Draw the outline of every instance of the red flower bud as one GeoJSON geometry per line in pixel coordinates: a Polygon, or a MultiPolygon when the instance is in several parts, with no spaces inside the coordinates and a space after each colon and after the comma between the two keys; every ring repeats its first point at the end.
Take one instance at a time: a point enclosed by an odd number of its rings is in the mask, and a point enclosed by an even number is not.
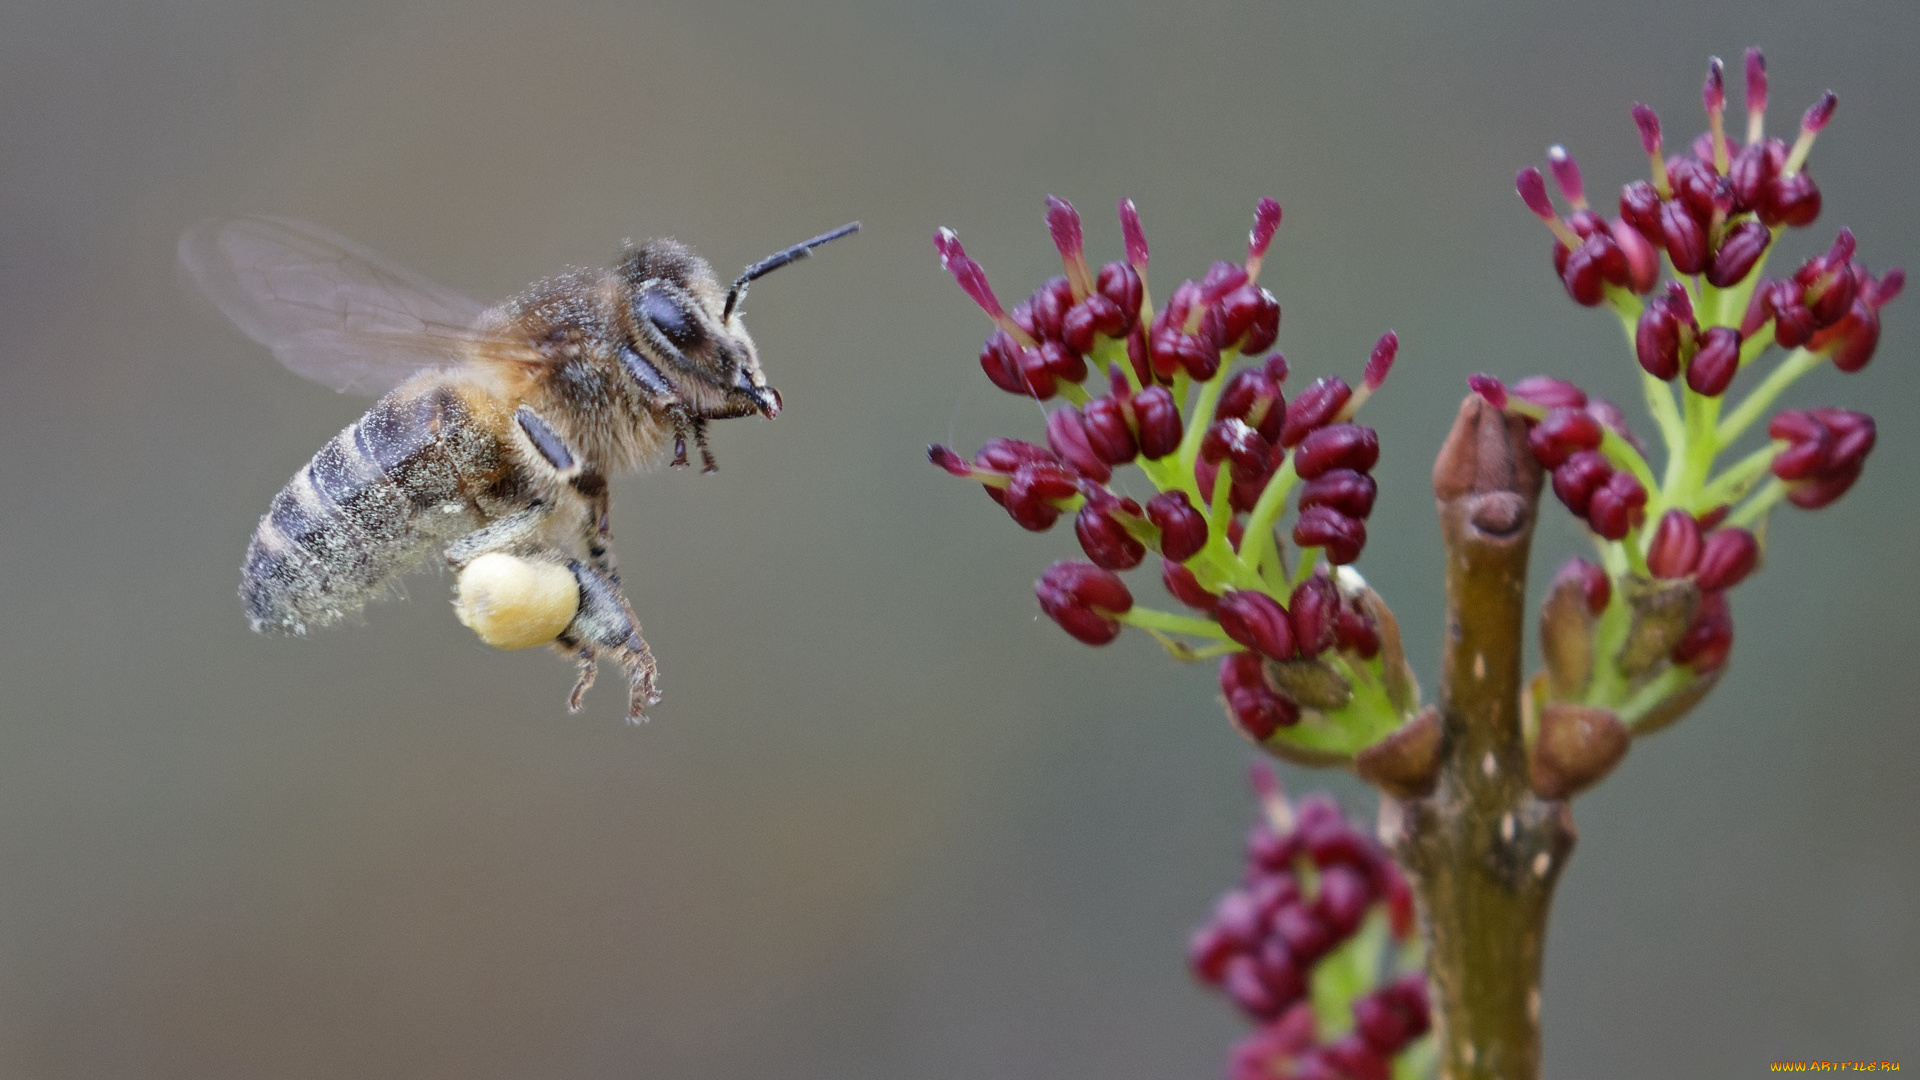
{"type": "Polygon", "coordinates": [[[1707,268],[1708,254],[1707,234],[1692,211],[1680,201],[1671,201],[1664,204],[1660,211],[1661,240],[1677,273],[1689,275],[1699,273],[1707,268]]]}
{"type": "Polygon", "coordinates": [[[1655,577],[1676,579],[1688,576],[1699,562],[1702,540],[1698,523],[1692,515],[1681,509],[1671,509],[1664,514],[1655,531],[1647,557],[1648,568],[1655,577]]]}
{"type": "Polygon", "coordinates": [[[1636,181],[1624,186],[1620,200],[1620,209],[1622,220],[1643,236],[1655,242],[1664,243],[1659,214],[1663,201],[1653,185],[1646,181],[1636,181]]]}
{"type": "Polygon", "coordinates": [[[1003,504],[1015,522],[1029,531],[1045,531],[1055,523],[1062,512],[1058,504],[1076,494],[1078,485],[1075,477],[1064,465],[1050,462],[1030,462],[1019,466],[1006,490],[1003,504]]]}
{"type": "Polygon", "coordinates": [[[1369,516],[1377,493],[1377,484],[1371,476],[1349,469],[1336,469],[1327,472],[1306,483],[1298,499],[1299,509],[1304,510],[1316,506],[1326,506],[1350,517],[1364,519],[1369,516]]]}
{"type": "Polygon", "coordinates": [[[1128,422],[1126,406],[1119,400],[1102,397],[1089,402],[1083,414],[1083,429],[1088,445],[1101,460],[1116,465],[1130,462],[1138,453],[1138,446],[1128,422]]]}
{"type": "Polygon", "coordinates": [[[1512,395],[1550,409],[1566,407],[1578,409],[1585,408],[1589,398],[1580,388],[1571,383],[1549,376],[1532,376],[1516,382],[1512,388],[1512,395]]]}
{"type": "Polygon", "coordinates": [[[1140,507],[1130,499],[1107,496],[1087,501],[1076,516],[1075,531],[1083,550],[1095,565],[1104,569],[1118,571],[1132,569],[1144,559],[1145,547],[1128,532],[1120,516],[1140,517],[1140,507]]]}
{"type": "Polygon", "coordinates": [[[1340,377],[1328,376],[1318,379],[1295,397],[1287,407],[1285,420],[1280,437],[1280,445],[1289,448],[1296,446],[1311,432],[1330,422],[1346,405],[1352,394],[1350,386],[1340,377]]]}
{"type": "Polygon", "coordinates": [[[1177,562],[1165,560],[1162,565],[1163,584],[1170,594],[1187,606],[1212,613],[1217,607],[1219,597],[1204,588],[1192,572],[1177,562]]]}
{"type": "Polygon", "coordinates": [[[1674,663],[1692,666],[1698,673],[1705,674],[1724,666],[1733,642],[1733,623],[1723,593],[1711,593],[1704,598],[1693,622],[1670,654],[1674,663]]]}
{"type": "Polygon", "coordinates": [[[1090,645],[1104,645],[1118,636],[1122,625],[1113,616],[1130,611],[1133,600],[1124,583],[1113,573],[1084,563],[1064,561],[1053,564],[1036,584],[1036,592],[1043,611],[1072,636],[1090,645]]]}
{"type": "Polygon", "coordinates": [[[1765,252],[1771,240],[1771,231],[1759,222],[1749,220],[1733,227],[1722,241],[1707,272],[1708,282],[1719,288],[1727,288],[1744,280],[1765,252]]]}
{"type": "Polygon", "coordinates": [[[1332,565],[1347,565],[1357,560],[1366,543],[1366,530],[1363,522],[1328,506],[1315,506],[1304,509],[1299,513],[1292,534],[1295,543],[1302,547],[1319,547],[1324,549],[1332,565]]]}
{"type": "Polygon", "coordinates": [[[1302,479],[1310,480],[1334,469],[1343,468],[1366,473],[1377,463],[1379,451],[1378,438],[1373,429],[1349,423],[1340,423],[1314,430],[1301,441],[1294,453],[1295,470],[1302,479]]]}
{"type": "Polygon", "coordinates": [[[1585,517],[1595,490],[1604,485],[1613,473],[1612,467],[1600,453],[1590,450],[1575,453],[1553,471],[1552,482],[1555,493],[1576,516],[1585,517]]]}
{"type": "Polygon", "coordinates": [[[1587,516],[1590,527],[1604,539],[1617,540],[1624,538],[1631,529],[1638,513],[1645,505],[1648,497],[1644,487],[1629,473],[1622,471],[1613,473],[1605,484],[1593,491],[1590,501],[1587,516]]]}
{"type": "Polygon", "coordinates": [[[1528,436],[1529,445],[1540,464],[1549,469],[1557,468],[1576,451],[1597,449],[1603,441],[1604,432],[1600,422],[1581,408],[1562,407],[1554,409],[1542,420],[1533,426],[1528,436]]]}
{"type": "Polygon", "coordinates": [[[1056,410],[1048,415],[1046,424],[1048,445],[1064,461],[1069,464],[1080,474],[1098,483],[1106,483],[1112,476],[1111,468],[1095,451],[1090,443],[1082,414],[1075,408],[1068,406],[1056,410]]]}
{"type": "Polygon", "coordinates": [[[1297,706],[1275,692],[1266,682],[1263,671],[1264,663],[1258,654],[1241,652],[1223,657],[1219,671],[1220,685],[1235,725],[1256,742],[1264,742],[1280,728],[1296,724],[1300,717],[1297,706]]]}
{"type": "Polygon", "coordinates": [[[1287,606],[1297,648],[1302,656],[1315,657],[1335,643],[1338,616],[1341,608],[1341,597],[1332,580],[1323,574],[1315,574],[1293,590],[1287,606]]]}
{"type": "Polygon", "coordinates": [[[1179,409],[1171,394],[1164,386],[1150,386],[1131,399],[1137,425],[1137,437],[1141,454],[1149,460],[1156,460],[1169,454],[1178,448],[1183,435],[1183,423],[1179,409]]]}
{"type": "Polygon", "coordinates": [[[1687,366],[1686,379],[1688,387],[1695,392],[1708,397],[1717,397],[1725,392],[1739,369],[1741,342],[1739,333],[1730,327],[1711,327],[1702,335],[1698,349],[1687,366]]]}
{"type": "Polygon", "coordinates": [[[1118,306],[1124,321],[1117,332],[1109,333],[1110,337],[1122,337],[1137,325],[1144,301],[1144,284],[1139,274],[1126,262],[1109,262],[1100,269],[1096,284],[1097,291],[1118,306]]]}
{"type": "Polygon", "coordinates": [[[1189,559],[1204,547],[1208,534],[1206,519],[1191,503],[1183,490],[1175,489],[1154,496],[1146,505],[1146,515],[1149,521],[1161,531],[1160,549],[1163,556],[1177,563],[1189,559]]]}
{"type": "Polygon", "coordinates": [[[1820,191],[1810,175],[1803,171],[1792,174],[1778,176],[1768,185],[1764,203],[1757,208],[1762,222],[1771,227],[1789,226],[1802,227],[1809,225],[1818,217],[1822,204],[1820,191]]]}
{"type": "Polygon", "coordinates": [[[1733,587],[1750,575],[1759,566],[1760,552],[1756,538],[1747,530],[1736,528],[1722,528],[1708,536],[1702,548],[1696,578],[1702,592],[1713,593],[1733,587]]]}
{"type": "Polygon", "coordinates": [[[1295,643],[1286,610],[1271,597],[1262,592],[1229,590],[1220,597],[1215,614],[1222,628],[1230,639],[1263,655],[1276,659],[1288,659],[1295,653],[1295,643]]]}

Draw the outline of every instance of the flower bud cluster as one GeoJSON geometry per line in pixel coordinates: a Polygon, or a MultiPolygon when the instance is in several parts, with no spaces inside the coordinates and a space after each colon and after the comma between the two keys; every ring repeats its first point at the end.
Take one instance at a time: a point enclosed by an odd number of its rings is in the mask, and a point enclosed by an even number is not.
{"type": "Polygon", "coordinates": [[[989,382],[1010,393],[1057,404],[1047,413],[1044,442],[991,439],[971,459],[947,447],[930,447],[931,461],[953,475],[973,480],[1022,528],[1044,532],[1069,517],[1085,560],[1056,563],[1035,585],[1042,610],[1072,636],[1088,644],[1106,644],[1128,624],[1146,629],[1182,658],[1223,657],[1221,680],[1231,716],[1251,736],[1262,741],[1314,711],[1361,716],[1348,747],[1399,725],[1399,705],[1379,694],[1380,678],[1355,678],[1356,666],[1383,664],[1378,600],[1361,601],[1361,585],[1338,586],[1332,573],[1361,557],[1377,489],[1371,474],[1380,454],[1377,434],[1353,418],[1390,372],[1400,344],[1391,331],[1377,339],[1357,387],[1334,375],[1317,379],[1288,397],[1289,363],[1272,349],[1280,329],[1281,305],[1257,280],[1282,216],[1278,202],[1260,200],[1244,259],[1216,261],[1201,278],[1181,281],[1157,310],[1148,295],[1148,245],[1131,201],[1119,206],[1126,257],[1093,269],[1086,256],[1081,219],[1066,201],[1049,197],[1046,220],[1064,269],[1010,309],[1003,308],[984,271],[948,229],[935,238],[943,264],[995,325],[978,355],[989,382]],[[1139,606],[1122,575],[1141,566],[1154,556],[1163,586],[1187,611],[1163,611],[1139,606]],[[1324,667],[1288,680],[1262,665],[1310,661],[1324,667]],[[1154,490],[1135,495],[1118,473],[1135,465],[1154,490]]]}
{"type": "Polygon", "coordinates": [[[1600,549],[1600,564],[1582,564],[1581,577],[1599,576],[1605,587],[1584,586],[1592,607],[1550,600],[1543,621],[1554,700],[1618,711],[1626,725],[1665,723],[1697,699],[1729,655],[1733,626],[1725,594],[1760,565],[1769,511],[1783,501],[1808,510],[1832,504],[1857,481],[1876,437],[1871,417],[1835,408],[1770,412],[1785,389],[1829,359],[1845,373],[1865,368],[1880,343],[1880,310],[1904,288],[1900,269],[1877,276],[1858,260],[1856,235],[1842,227],[1826,249],[1781,278],[1766,277],[1766,265],[1784,231],[1813,224],[1822,209],[1822,193],[1805,168],[1812,145],[1833,118],[1837,98],[1829,92],[1805,112],[1792,142],[1765,134],[1766,63],[1757,48],[1746,56],[1747,116],[1743,142],[1728,138],[1723,65],[1713,59],[1703,91],[1708,128],[1680,153],[1667,154],[1659,118],[1643,104],[1633,110],[1651,177],[1624,186],[1616,218],[1604,219],[1588,205],[1579,170],[1563,147],[1549,150],[1549,171],[1570,211],[1557,213],[1540,170],[1522,170],[1516,184],[1523,201],[1554,232],[1556,270],[1576,302],[1610,306],[1625,328],[1667,459],[1659,478],[1618,410],[1557,379],[1529,379],[1509,387],[1479,375],[1474,389],[1529,424],[1529,444],[1560,501],[1585,521],[1600,549]],[[1729,400],[1734,384],[1775,346],[1788,351],[1737,401],[1729,400]],[[1769,442],[1722,467],[1720,456],[1764,420],[1769,442]]]}
{"type": "Polygon", "coordinates": [[[1370,971],[1376,982],[1352,1001],[1353,1026],[1323,1039],[1313,1020],[1310,996],[1323,968],[1370,924],[1399,942],[1410,941],[1415,928],[1412,893],[1400,871],[1380,845],[1346,820],[1331,799],[1316,796],[1291,806],[1265,770],[1255,773],[1265,813],[1249,838],[1244,883],[1220,896],[1210,920],[1194,931],[1189,944],[1189,965],[1200,982],[1223,993],[1260,1028],[1234,1049],[1229,1076],[1388,1076],[1393,1060],[1430,1027],[1425,977],[1417,973],[1397,978],[1370,971]]]}

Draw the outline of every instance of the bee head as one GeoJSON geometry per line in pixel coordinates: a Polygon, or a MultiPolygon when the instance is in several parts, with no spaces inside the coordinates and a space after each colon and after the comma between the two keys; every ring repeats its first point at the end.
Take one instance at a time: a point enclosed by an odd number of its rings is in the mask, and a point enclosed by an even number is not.
{"type": "Polygon", "coordinates": [[[656,380],[664,380],[699,418],[712,419],[758,414],[773,417],[781,410],[781,396],[766,383],[753,342],[740,320],[740,307],[751,282],[780,267],[808,256],[814,248],[859,230],[858,221],[778,252],[748,267],[724,292],[707,262],[673,239],[653,240],[631,249],[619,269],[628,292],[628,333],[636,354],[628,360],[629,373],[652,394],[660,393],[656,380]]]}

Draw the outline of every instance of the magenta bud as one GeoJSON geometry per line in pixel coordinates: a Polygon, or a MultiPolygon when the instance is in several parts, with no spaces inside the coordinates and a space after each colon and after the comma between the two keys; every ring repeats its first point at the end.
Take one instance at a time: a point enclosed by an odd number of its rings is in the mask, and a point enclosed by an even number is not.
{"type": "Polygon", "coordinates": [[[1877,348],[1881,327],[1878,310],[1864,300],[1856,300],[1847,318],[1840,323],[1831,354],[1836,367],[1843,372],[1856,372],[1867,366],[1877,348]]]}
{"type": "Polygon", "coordinates": [[[1714,215],[1720,194],[1720,178],[1711,161],[1711,151],[1709,146],[1707,159],[1692,156],[1671,158],[1666,163],[1676,202],[1684,206],[1704,228],[1714,215]]]}
{"type": "Polygon", "coordinates": [[[1862,475],[1863,466],[1857,463],[1825,473],[1817,479],[1791,485],[1786,498],[1795,506],[1808,510],[1821,509],[1835,501],[1847,492],[1862,475]]]}
{"type": "Polygon", "coordinates": [[[1683,332],[1691,336],[1691,326],[1684,326],[1664,298],[1658,298],[1646,304],[1636,326],[1635,337],[1636,358],[1643,370],[1661,380],[1671,380],[1679,373],[1683,332]]]}
{"type": "Polygon", "coordinates": [[[1596,306],[1605,299],[1606,274],[1602,264],[1610,259],[1619,265],[1623,283],[1625,279],[1625,262],[1617,247],[1608,239],[1595,236],[1586,241],[1568,255],[1561,272],[1562,281],[1570,297],[1582,306],[1596,306]]]}
{"type": "Polygon", "coordinates": [[[1584,391],[1572,383],[1549,376],[1530,376],[1515,383],[1511,391],[1513,396],[1549,409],[1562,408],[1586,408],[1589,399],[1584,391]]]}
{"type": "Polygon", "coordinates": [[[1743,528],[1722,528],[1707,536],[1701,550],[1696,576],[1697,585],[1705,593],[1719,592],[1737,585],[1759,566],[1760,548],[1754,536],[1743,528]]]}
{"type": "Polygon", "coordinates": [[[1024,373],[1026,365],[1023,361],[1023,348],[1005,330],[997,330],[986,340],[979,357],[981,367],[992,383],[1003,391],[1024,396],[1033,392],[1028,386],[1024,373]]]}
{"type": "Polygon", "coordinates": [[[1233,349],[1246,354],[1260,353],[1271,346],[1276,338],[1281,316],[1280,306],[1271,293],[1255,285],[1247,284],[1238,287],[1221,297],[1208,311],[1201,333],[1221,349],[1233,349]]]}
{"type": "Polygon", "coordinates": [[[955,451],[943,445],[936,444],[928,446],[928,455],[930,462],[957,477],[968,478],[972,477],[972,466],[967,460],[955,451]]]}
{"type": "Polygon", "coordinates": [[[1699,561],[1702,542],[1699,524],[1691,514],[1676,508],[1668,511],[1663,515],[1654,533],[1647,555],[1648,569],[1655,577],[1673,579],[1683,578],[1692,573],[1699,561]]]}
{"type": "Polygon", "coordinates": [[[1716,326],[1708,329],[1701,337],[1699,347],[1687,367],[1686,382],[1690,390],[1708,397],[1717,397],[1725,392],[1739,369],[1741,342],[1738,332],[1732,328],[1716,326]]]}
{"type": "Polygon", "coordinates": [[[951,229],[943,228],[936,233],[935,244],[943,265],[952,275],[969,297],[988,314],[997,319],[1004,317],[1004,310],[988,283],[985,273],[978,263],[967,256],[956,234],[951,229]]]}
{"type": "Polygon", "coordinates": [[[1256,591],[1229,590],[1220,597],[1215,614],[1222,628],[1231,640],[1272,659],[1288,659],[1294,654],[1294,640],[1287,613],[1279,603],[1264,593],[1256,591]]]}
{"type": "Polygon", "coordinates": [[[1357,560],[1366,543],[1366,530],[1363,522],[1328,506],[1313,506],[1300,511],[1292,533],[1293,539],[1298,546],[1323,548],[1332,565],[1347,565],[1357,560]]]}
{"type": "Polygon", "coordinates": [[[1548,149],[1549,164],[1556,184],[1569,202],[1577,206],[1585,202],[1584,186],[1578,165],[1562,145],[1556,144],[1548,149]]]}
{"type": "Polygon", "coordinates": [[[1660,267],[1659,252],[1639,229],[1622,220],[1615,220],[1610,227],[1614,241],[1625,259],[1628,270],[1627,287],[1636,294],[1647,295],[1658,285],[1660,267]]]}
{"type": "Polygon", "coordinates": [[[1765,252],[1771,240],[1771,230],[1757,221],[1748,220],[1733,227],[1722,241],[1707,272],[1707,281],[1718,288],[1727,288],[1745,279],[1765,252]]]}
{"type": "Polygon", "coordinates": [[[1175,563],[1183,562],[1199,552],[1205,545],[1208,535],[1206,517],[1192,505],[1185,491],[1174,489],[1155,496],[1146,504],[1146,518],[1161,531],[1160,549],[1163,556],[1175,563]]]}
{"type": "Polygon", "coordinates": [[[1049,194],[1046,198],[1046,221],[1055,246],[1065,260],[1071,261],[1080,257],[1083,250],[1082,223],[1076,210],[1065,200],[1049,194]]]}
{"type": "Polygon", "coordinates": [[[1030,463],[1044,463],[1059,464],[1059,458],[1048,449],[1026,441],[1006,438],[995,438],[985,443],[976,457],[975,463],[978,468],[1010,475],[1022,465],[1030,463]]]}
{"type": "Polygon", "coordinates": [[[1648,155],[1653,156],[1660,154],[1662,149],[1661,126],[1658,118],[1652,109],[1642,103],[1636,103],[1632,110],[1633,118],[1639,130],[1643,148],[1648,155]]]}
{"type": "Polygon", "coordinates": [[[1660,221],[1662,242],[1677,272],[1683,274],[1696,274],[1706,269],[1708,254],[1707,235],[1691,211],[1678,200],[1663,204],[1660,213],[1660,221]]]}
{"type": "Polygon", "coordinates": [[[1036,593],[1043,611],[1072,636],[1088,645],[1104,645],[1118,636],[1122,625],[1114,616],[1130,611],[1134,601],[1124,583],[1113,573],[1085,563],[1062,561],[1054,564],[1036,583],[1036,593]]]}
{"type": "Polygon", "coordinates": [[[1003,504],[1015,522],[1027,530],[1036,532],[1045,531],[1055,523],[1062,511],[1058,504],[1073,497],[1078,491],[1077,479],[1066,466],[1052,462],[1031,462],[1018,466],[1005,492],[1003,504]]]}
{"type": "Polygon", "coordinates": [[[1155,385],[1144,389],[1131,400],[1137,425],[1137,437],[1141,455],[1150,460],[1156,460],[1176,451],[1183,435],[1183,423],[1179,409],[1170,392],[1164,387],[1155,385]]]}
{"type": "Polygon", "coordinates": [[[1394,331],[1389,330],[1378,339],[1371,353],[1363,374],[1363,386],[1370,391],[1377,390],[1389,374],[1396,359],[1399,342],[1397,335],[1394,331]]]}
{"type": "Polygon", "coordinates": [[[1343,605],[1336,621],[1336,646],[1341,652],[1351,654],[1363,660],[1370,660],[1378,656],[1381,648],[1381,641],[1378,628],[1366,615],[1350,606],[1343,605]]]}
{"type": "Polygon", "coordinates": [[[1122,199],[1118,205],[1118,211],[1121,222],[1124,244],[1128,263],[1137,271],[1143,271],[1149,261],[1149,250],[1136,206],[1131,199],[1122,199]]]}
{"type": "Polygon", "coordinates": [[[1659,218],[1659,214],[1663,201],[1657,190],[1648,181],[1636,181],[1624,186],[1620,201],[1621,219],[1649,238],[1655,240],[1662,239],[1659,218]]]}
{"type": "Polygon", "coordinates": [[[1123,262],[1109,262],[1100,269],[1096,284],[1097,291],[1110,300],[1120,309],[1124,322],[1114,331],[1107,333],[1111,337],[1123,337],[1137,325],[1144,300],[1144,283],[1133,267],[1123,262]]]}
{"type": "Polygon", "coordinates": [[[1606,482],[1592,493],[1587,514],[1589,526],[1605,540],[1622,540],[1632,528],[1638,511],[1645,506],[1648,496],[1643,486],[1630,474],[1622,471],[1613,473],[1606,482]]]}
{"type": "Polygon", "coordinates": [[[1765,201],[1757,208],[1761,220],[1770,227],[1786,226],[1801,227],[1809,225],[1817,218],[1822,206],[1822,197],[1817,185],[1808,173],[1803,171],[1776,177],[1768,186],[1765,201]]]}
{"type": "Polygon", "coordinates": [[[1599,421],[1583,409],[1568,407],[1553,408],[1543,420],[1534,425],[1528,435],[1529,445],[1540,464],[1549,469],[1556,469],[1577,451],[1597,449],[1603,441],[1604,432],[1599,421]]]}
{"type": "Polygon", "coordinates": [[[1555,493],[1576,516],[1586,517],[1595,491],[1603,486],[1613,473],[1612,467],[1598,451],[1588,450],[1575,453],[1552,472],[1552,483],[1555,493]]]}
{"type": "Polygon", "coordinates": [[[1090,444],[1081,412],[1070,405],[1056,410],[1048,415],[1046,424],[1048,445],[1064,461],[1082,475],[1098,483],[1106,483],[1112,476],[1111,468],[1094,450],[1090,444]]]}
{"type": "Polygon", "coordinates": [[[1293,590],[1287,605],[1296,645],[1302,657],[1314,657],[1334,645],[1336,638],[1336,625],[1341,606],[1341,598],[1332,580],[1323,574],[1315,574],[1293,590]]]}
{"type": "Polygon", "coordinates": [[[1564,582],[1570,579],[1578,580],[1588,612],[1596,618],[1603,613],[1611,599],[1611,582],[1605,570],[1596,564],[1580,558],[1571,558],[1557,571],[1554,581],[1555,591],[1564,582]]]}
{"type": "Polygon", "coordinates": [[[1011,316],[1013,320],[1037,339],[1057,339],[1061,336],[1065,315],[1075,302],[1071,286],[1065,277],[1056,275],[1045,282],[1025,301],[1016,306],[1011,316]]]}
{"type": "Polygon", "coordinates": [[[1760,143],[1750,144],[1733,154],[1730,166],[1729,177],[1733,192],[1735,209],[1760,211],[1765,204],[1769,187],[1777,177],[1785,157],[1785,145],[1775,138],[1760,143]]]}
{"type": "Polygon", "coordinates": [[[1280,439],[1281,447],[1295,447],[1313,431],[1329,423],[1346,405],[1352,394],[1350,386],[1338,376],[1327,376],[1316,380],[1304,390],[1288,405],[1280,439]]]}
{"type": "Polygon", "coordinates": [[[1314,506],[1326,506],[1350,517],[1364,520],[1369,516],[1377,495],[1377,483],[1372,477],[1350,469],[1333,469],[1304,484],[1297,504],[1302,511],[1314,506]]]}
{"type": "Polygon", "coordinates": [[[1529,166],[1518,171],[1515,177],[1515,187],[1527,208],[1542,220],[1551,222],[1558,218],[1548,196],[1543,176],[1537,168],[1529,166]]]}
{"type": "Polygon", "coordinates": [[[1257,202],[1255,224],[1249,235],[1249,257],[1256,260],[1264,256],[1282,220],[1282,207],[1277,201],[1269,197],[1264,197],[1257,202]]]}
{"type": "Polygon", "coordinates": [[[1348,469],[1363,473],[1368,472],[1377,463],[1379,451],[1378,438],[1373,429],[1349,423],[1339,423],[1320,428],[1307,435],[1300,443],[1294,453],[1295,470],[1302,479],[1311,480],[1334,469],[1348,469]]]}
{"type": "Polygon", "coordinates": [[[1871,417],[1861,413],[1831,408],[1814,409],[1814,414],[1831,434],[1833,441],[1829,467],[1835,470],[1861,464],[1875,444],[1877,436],[1875,423],[1871,417]]]}
{"type": "Polygon", "coordinates": [[[1505,410],[1507,403],[1507,389],[1498,379],[1486,374],[1474,374],[1467,377],[1470,389],[1498,409],[1505,410]]]}
{"type": "Polygon", "coordinates": [[[1208,985],[1219,986],[1223,980],[1225,967],[1228,961],[1244,950],[1219,924],[1210,923],[1193,932],[1189,939],[1188,952],[1189,967],[1196,978],[1208,985]]]}
{"type": "Polygon", "coordinates": [[[1099,292],[1094,292],[1066,312],[1061,322],[1061,342],[1077,356],[1084,356],[1094,349],[1097,334],[1113,338],[1122,337],[1129,328],[1124,310],[1110,298],[1099,292]]]}
{"type": "Polygon", "coordinates": [[[1725,105],[1724,69],[1723,61],[1718,56],[1710,58],[1709,69],[1703,88],[1703,105],[1709,114],[1723,112],[1725,105]]]}
{"type": "Polygon", "coordinates": [[[1205,589],[1191,571],[1177,562],[1166,560],[1162,566],[1162,581],[1168,592],[1187,606],[1210,613],[1216,609],[1219,597],[1205,589]]]}
{"type": "Polygon", "coordinates": [[[1300,717],[1297,706],[1279,695],[1266,683],[1263,672],[1264,662],[1258,654],[1240,651],[1223,658],[1219,670],[1220,685],[1235,725],[1256,742],[1264,742],[1280,728],[1296,724],[1300,717]]]}
{"type": "Polygon", "coordinates": [[[1236,373],[1225,386],[1215,412],[1215,419],[1240,418],[1269,442],[1277,443],[1282,430],[1285,414],[1285,404],[1279,385],[1265,369],[1245,369],[1236,373]]]}
{"type": "Polygon", "coordinates": [[[1768,81],[1765,60],[1761,50],[1757,46],[1747,49],[1745,60],[1745,80],[1747,108],[1750,114],[1762,114],[1767,106],[1768,90],[1768,81]]]}
{"type": "Polygon", "coordinates": [[[1671,652],[1672,662],[1692,666],[1697,673],[1703,674],[1719,669],[1725,664],[1733,642],[1733,623],[1723,593],[1711,593],[1704,597],[1692,623],[1671,652]]]}
{"type": "Polygon", "coordinates": [[[1837,106],[1837,95],[1828,89],[1814,105],[1810,106],[1803,116],[1801,127],[1802,131],[1810,133],[1818,133],[1828,125],[1837,106]]]}
{"type": "Polygon", "coordinates": [[[1076,536],[1089,559],[1097,566],[1107,570],[1120,571],[1132,569],[1144,560],[1146,548],[1129,533],[1118,515],[1140,516],[1140,507],[1130,499],[1109,497],[1098,501],[1090,500],[1081,509],[1075,519],[1076,536]]]}
{"type": "Polygon", "coordinates": [[[1082,431],[1089,447],[1102,461],[1112,465],[1124,464],[1132,460],[1138,453],[1138,447],[1126,417],[1126,407],[1121,401],[1103,396],[1088,403],[1082,416],[1082,431]]]}

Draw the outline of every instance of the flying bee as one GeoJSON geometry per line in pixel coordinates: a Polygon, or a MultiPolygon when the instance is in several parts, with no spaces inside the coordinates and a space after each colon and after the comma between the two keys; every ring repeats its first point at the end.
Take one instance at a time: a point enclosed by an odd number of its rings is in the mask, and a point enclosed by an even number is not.
{"type": "Polygon", "coordinates": [[[655,662],[624,592],[611,549],[609,476],[662,463],[685,467],[691,442],[708,472],[716,467],[706,434],[710,420],[779,414],[782,398],[767,383],[738,309],[752,281],[860,228],[857,221],[761,259],[723,290],[708,263],[673,238],[630,245],[613,268],[565,272],[491,308],[475,304],[316,226],[279,218],[243,217],[208,223],[185,234],[179,247],[183,267],[216,306],[292,371],[339,391],[381,394],[367,413],[328,442],[274,498],[247,548],[239,591],[254,630],[298,635],[354,616],[386,586],[439,548],[457,574],[457,612],[487,642],[509,648],[548,642],[579,665],[569,707],[577,710],[602,658],[618,663],[628,678],[630,720],[658,701],[655,662]]]}

